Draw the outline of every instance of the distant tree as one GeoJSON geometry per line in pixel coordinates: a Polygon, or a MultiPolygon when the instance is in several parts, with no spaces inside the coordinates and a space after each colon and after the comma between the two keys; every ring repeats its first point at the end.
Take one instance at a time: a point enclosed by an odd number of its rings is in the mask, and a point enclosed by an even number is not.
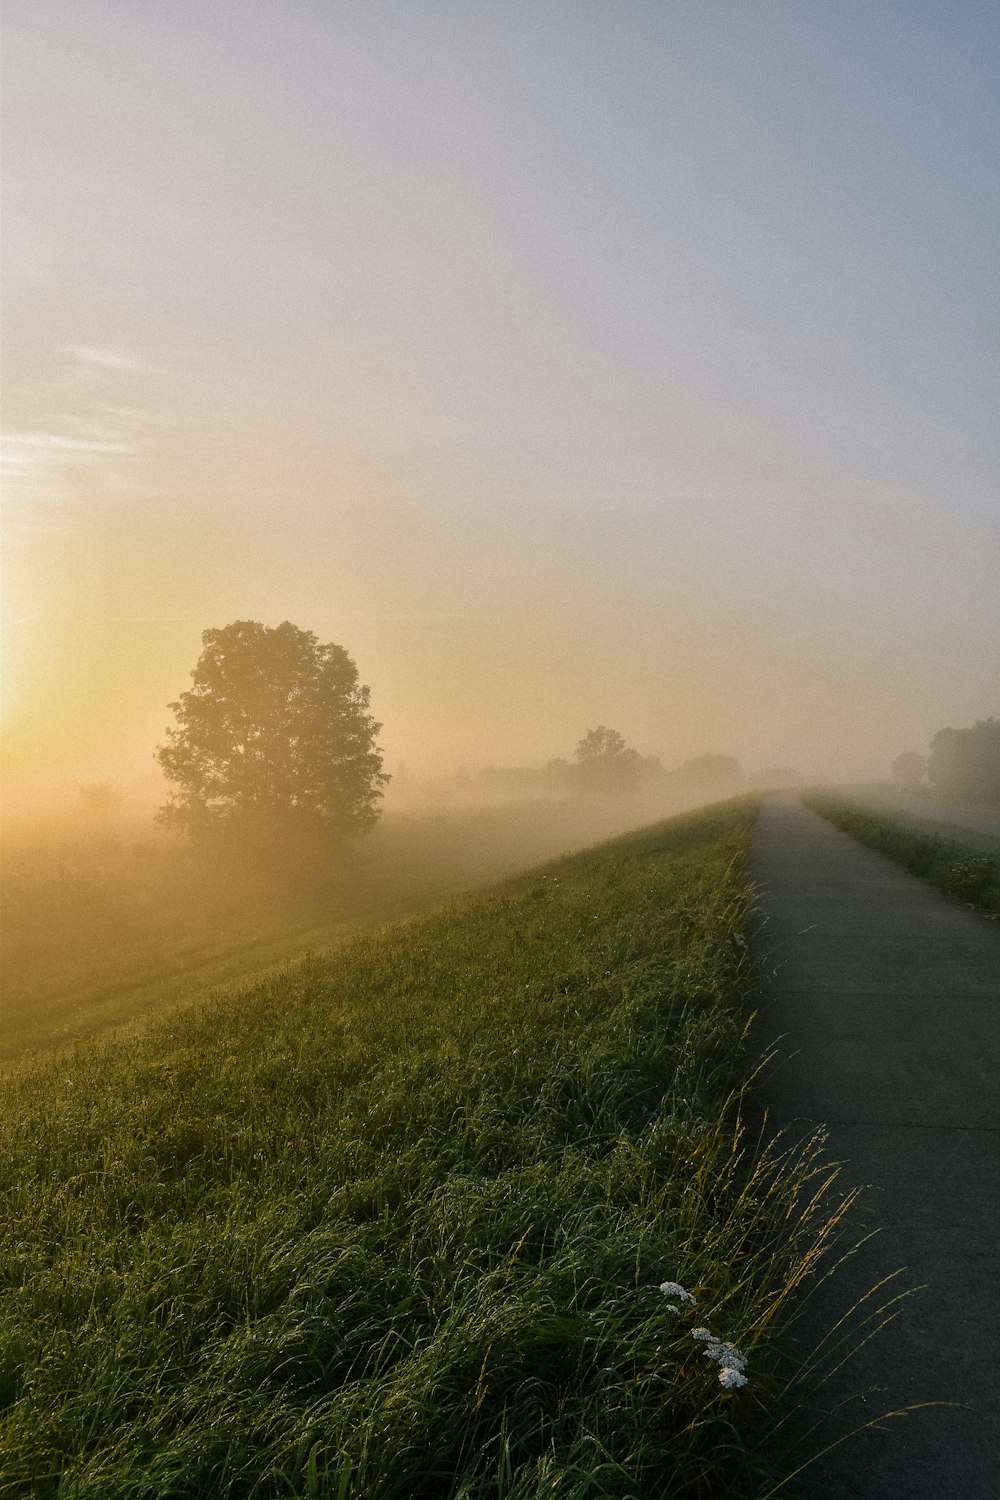
{"type": "Polygon", "coordinates": [[[927,763],[928,779],[944,793],[977,802],[1000,803],[1000,722],[991,718],[964,729],[944,728],[933,739],[927,763]]]}
{"type": "Polygon", "coordinates": [[[667,774],[660,758],[653,754],[640,758],[639,771],[640,780],[645,784],[655,784],[661,782],[667,774]]]}
{"type": "Polygon", "coordinates": [[[740,763],[734,758],[723,755],[706,753],[689,760],[667,774],[672,788],[676,790],[709,798],[719,798],[733,795],[743,787],[743,777],[740,763]]]}
{"type": "Polygon", "coordinates": [[[566,790],[572,787],[574,768],[564,757],[553,757],[546,762],[543,772],[543,784],[545,790],[565,794],[566,790]]]}
{"type": "Polygon", "coordinates": [[[173,789],[159,816],[164,823],[191,831],[284,829],[346,836],[363,834],[376,823],[385,776],[376,738],[381,727],[369,713],[369,687],[359,684],[357,668],[343,646],[320,643],[315,635],[286,622],[272,629],[254,621],[237,621],[223,628],[205,630],[201,655],[192,673],[193,688],[170,705],[177,722],[155,754],[173,789]]]}
{"type": "Polygon", "coordinates": [[[925,757],[914,752],[903,752],[894,759],[891,769],[892,782],[897,786],[908,789],[913,789],[922,783],[926,774],[927,764],[925,757]]]}
{"type": "Polygon", "coordinates": [[[957,762],[959,758],[960,731],[950,728],[942,728],[932,739],[927,764],[927,777],[939,790],[955,792],[957,762]]]}
{"type": "Polygon", "coordinates": [[[589,730],[577,745],[575,753],[577,780],[579,787],[588,794],[617,795],[633,793],[638,785],[640,758],[637,751],[628,747],[620,732],[599,725],[596,729],[589,730]]]}

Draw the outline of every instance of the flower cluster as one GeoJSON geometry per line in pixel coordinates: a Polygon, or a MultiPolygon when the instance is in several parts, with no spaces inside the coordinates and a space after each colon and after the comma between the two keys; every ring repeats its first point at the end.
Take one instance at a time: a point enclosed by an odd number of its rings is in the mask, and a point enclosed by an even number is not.
{"type": "Polygon", "coordinates": [[[702,1327],[692,1331],[692,1338],[705,1344],[704,1354],[708,1358],[715,1361],[720,1365],[719,1380],[725,1389],[732,1390],[746,1385],[746,1357],[737,1346],[727,1341],[718,1339],[709,1329],[702,1327]]]}
{"type": "MultiPolygon", "coordinates": [[[[694,1340],[705,1344],[704,1355],[719,1364],[719,1381],[725,1390],[734,1390],[747,1385],[746,1372],[747,1358],[736,1345],[718,1338],[707,1327],[693,1329],[691,1335],[694,1340]]],[[[680,1304],[696,1305],[696,1298],[679,1283],[666,1280],[658,1286],[661,1293],[676,1300],[668,1303],[668,1311],[679,1315],[684,1310],[680,1304]]]]}
{"type": "MultiPolygon", "coordinates": [[[[665,1281],[659,1285],[659,1291],[664,1295],[676,1298],[680,1302],[688,1303],[692,1306],[696,1306],[696,1298],[680,1284],[672,1281],[665,1281]]],[[[668,1311],[679,1314],[682,1310],[681,1306],[671,1302],[668,1306],[668,1311]]]]}

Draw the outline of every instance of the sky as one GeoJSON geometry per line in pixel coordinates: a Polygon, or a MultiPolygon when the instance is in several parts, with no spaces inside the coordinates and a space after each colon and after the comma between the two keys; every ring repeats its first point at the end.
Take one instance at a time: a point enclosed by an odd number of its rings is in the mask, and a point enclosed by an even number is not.
{"type": "Polygon", "coordinates": [[[201,631],[237,620],[290,621],[348,649],[371,691],[387,767],[423,774],[568,756],[587,728],[606,723],[669,766],[702,752],[734,754],[749,771],[778,763],[837,777],[885,776],[895,753],[925,749],[938,728],[1000,714],[1000,265],[1000,10],[991,0],[887,1],[522,0],[166,0],[5,0],[3,195],[3,756],[9,787],[156,778],[153,753],[199,654],[201,631]]]}

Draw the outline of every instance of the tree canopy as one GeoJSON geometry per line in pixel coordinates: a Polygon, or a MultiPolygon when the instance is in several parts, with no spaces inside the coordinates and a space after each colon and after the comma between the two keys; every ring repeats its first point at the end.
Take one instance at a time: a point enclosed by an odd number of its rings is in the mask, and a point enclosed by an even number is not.
{"type": "Polygon", "coordinates": [[[1000,804],[1000,721],[990,718],[963,729],[943,728],[934,737],[927,763],[927,777],[942,792],[971,800],[1000,804]]]}
{"type": "Polygon", "coordinates": [[[369,713],[369,688],[359,683],[357,668],[343,646],[320,643],[315,635],[286,621],[274,628],[243,620],[203,632],[201,655],[192,673],[193,687],[170,705],[177,722],[155,754],[173,789],[159,816],[162,822],[192,831],[272,826],[310,828],[342,836],[363,834],[377,822],[382,785],[387,781],[376,739],[381,727],[369,713]]]}
{"type": "Polygon", "coordinates": [[[585,792],[606,795],[630,793],[637,789],[640,763],[638,752],[627,746],[623,736],[617,731],[601,725],[587,731],[576,747],[575,757],[580,786],[585,792]]]}

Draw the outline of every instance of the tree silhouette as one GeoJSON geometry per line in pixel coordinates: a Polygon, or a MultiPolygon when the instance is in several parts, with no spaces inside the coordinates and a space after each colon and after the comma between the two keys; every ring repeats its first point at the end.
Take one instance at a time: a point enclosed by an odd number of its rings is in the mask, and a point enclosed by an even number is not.
{"type": "Polygon", "coordinates": [[[622,735],[617,731],[599,725],[596,729],[588,730],[577,746],[575,754],[577,774],[581,788],[587,793],[609,795],[635,792],[638,783],[640,759],[637,751],[628,747],[622,735]]]}
{"type": "Polygon", "coordinates": [[[193,688],[171,704],[177,723],[155,755],[173,789],[158,818],[165,823],[192,831],[291,829],[347,836],[365,833],[377,821],[382,785],[388,781],[375,740],[381,727],[369,713],[369,688],[359,684],[357,668],[343,646],[320,643],[315,635],[286,622],[272,629],[254,621],[237,621],[223,628],[205,630],[201,655],[192,673],[193,688]]]}
{"type": "Polygon", "coordinates": [[[933,738],[927,764],[928,779],[945,793],[972,800],[1000,804],[1000,721],[989,718],[964,729],[942,728],[933,738]]]}

